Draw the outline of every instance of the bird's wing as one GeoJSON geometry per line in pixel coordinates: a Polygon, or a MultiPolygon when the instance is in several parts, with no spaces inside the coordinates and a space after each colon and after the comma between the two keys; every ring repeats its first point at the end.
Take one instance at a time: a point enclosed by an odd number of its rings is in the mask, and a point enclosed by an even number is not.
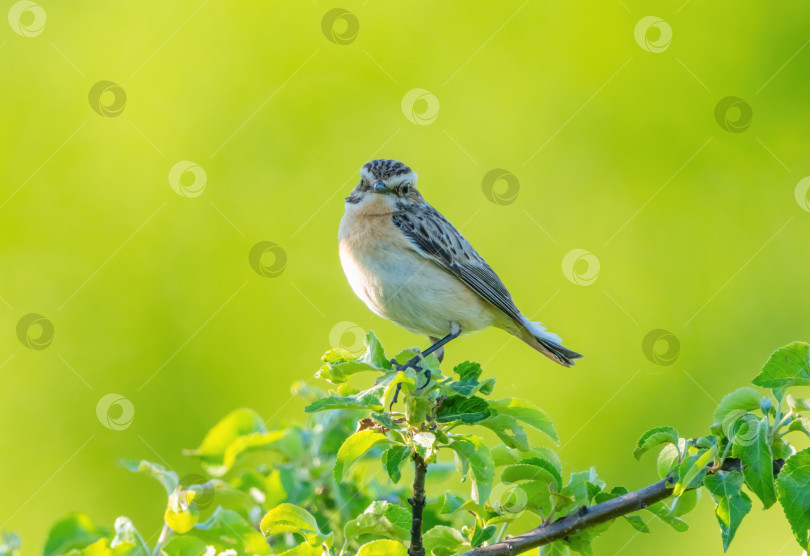
{"type": "Polygon", "coordinates": [[[457,277],[484,299],[505,313],[523,327],[523,318],[503,283],[492,269],[453,225],[429,204],[410,206],[393,214],[393,223],[408,239],[416,251],[457,277]]]}

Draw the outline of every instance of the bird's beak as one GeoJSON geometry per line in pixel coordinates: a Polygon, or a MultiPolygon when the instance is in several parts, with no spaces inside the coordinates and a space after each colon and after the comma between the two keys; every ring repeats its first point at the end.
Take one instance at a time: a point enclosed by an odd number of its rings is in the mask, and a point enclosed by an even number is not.
{"type": "Polygon", "coordinates": [[[385,185],[382,181],[379,181],[375,183],[374,188],[375,193],[387,193],[388,191],[387,187],[385,185]]]}

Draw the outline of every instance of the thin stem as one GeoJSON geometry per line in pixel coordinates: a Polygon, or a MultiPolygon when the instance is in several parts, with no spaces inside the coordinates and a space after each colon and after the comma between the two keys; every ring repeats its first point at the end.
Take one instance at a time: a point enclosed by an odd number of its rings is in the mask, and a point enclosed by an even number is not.
{"type": "Polygon", "coordinates": [[[425,556],[425,551],[422,542],[422,520],[423,510],[426,504],[425,483],[425,479],[427,471],[427,465],[425,461],[419,454],[414,452],[413,454],[414,468],[413,497],[408,500],[412,508],[412,519],[411,540],[410,547],[408,552],[409,556],[425,556]]]}
{"type": "Polygon", "coordinates": [[[168,540],[172,533],[172,531],[169,527],[165,522],[153,552],[153,556],[159,556],[163,547],[168,540]]]}

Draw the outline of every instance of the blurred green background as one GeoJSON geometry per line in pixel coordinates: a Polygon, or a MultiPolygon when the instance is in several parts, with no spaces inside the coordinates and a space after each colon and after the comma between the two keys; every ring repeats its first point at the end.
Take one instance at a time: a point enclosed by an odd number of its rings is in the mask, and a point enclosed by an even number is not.
{"type": "MultiPolygon", "coordinates": [[[[595,465],[608,482],[638,488],[655,480],[653,456],[638,464],[631,455],[635,441],[649,426],[673,425],[686,436],[704,434],[721,395],[748,383],[773,349],[796,339],[810,340],[808,309],[810,207],[800,180],[808,174],[808,8],[804,3],[610,1],[597,3],[512,0],[482,7],[465,2],[308,1],[46,2],[3,3],[12,24],[0,28],[2,131],[0,138],[0,486],[0,528],[20,533],[26,554],[39,552],[50,524],[70,510],[85,510],[100,524],[126,513],[147,536],[158,531],[164,501],[159,488],[116,465],[118,457],[147,458],[186,472],[196,471],[180,449],[195,447],[209,427],[233,407],[251,406],[275,423],[303,419],[303,401],[290,399],[289,384],[312,378],[322,352],[337,342],[353,344],[353,324],[376,331],[390,351],[427,342],[373,316],[351,292],[340,269],[335,240],[343,203],[365,161],[379,157],[402,159],[419,173],[422,194],[458,226],[503,278],[519,306],[587,356],[574,370],[563,370],[498,330],[486,331],[450,344],[447,361],[479,360],[498,381],[497,393],[531,398],[551,415],[563,440],[561,455],[569,470],[595,465]],[[260,260],[248,261],[251,248],[261,241],[277,244],[260,260]],[[98,401],[111,392],[124,399],[97,416],[98,401]],[[182,160],[197,167],[169,183],[169,171],[182,160]],[[643,338],[658,328],[667,333],[644,354],[643,338]],[[19,320],[31,312],[48,319],[18,331],[19,320]],[[53,325],[53,341],[42,350],[34,342],[53,325]],[[588,250],[578,261],[562,260],[574,249],[588,250]],[[496,168],[514,177],[484,180],[496,168]],[[731,95],[728,111],[715,107],[731,95]]],[[[722,554],[712,503],[704,498],[685,535],[653,523],[654,536],[615,527],[596,544],[599,554],[722,554]]],[[[728,553],[734,555],[798,555],[780,509],[763,513],[757,500],[728,553]]]]}

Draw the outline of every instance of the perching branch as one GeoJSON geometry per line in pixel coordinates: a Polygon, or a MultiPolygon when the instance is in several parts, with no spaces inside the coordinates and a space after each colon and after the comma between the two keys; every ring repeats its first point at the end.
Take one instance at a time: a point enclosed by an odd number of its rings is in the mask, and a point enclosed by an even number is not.
{"type": "Polygon", "coordinates": [[[413,456],[415,472],[413,486],[413,497],[407,500],[412,507],[412,518],[411,541],[409,551],[409,556],[425,556],[425,551],[422,542],[422,520],[423,510],[426,504],[425,483],[425,479],[427,471],[427,465],[424,460],[418,453],[414,453],[413,456]]]}
{"type": "MultiPolygon", "coordinates": [[[[525,533],[488,546],[476,548],[457,556],[514,556],[521,553],[571,536],[578,532],[602,523],[646,508],[651,505],[672,495],[674,486],[665,479],[652,485],[590,507],[584,507],[547,525],[541,525],[525,533]]],[[[726,458],[717,470],[741,470],[740,460],[736,458],[726,458]]],[[[776,476],[784,464],[783,458],[773,461],[773,471],[776,476]]]]}
{"type": "Polygon", "coordinates": [[[584,507],[547,525],[541,525],[528,532],[485,547],[474,548],[460,556],[512,556],[568,537],[580,531],[621,516],[641,510],[672,495],[674,485],[668,485],[666,479],[642,489],[626,494],[588,508],[584,507]]]}

